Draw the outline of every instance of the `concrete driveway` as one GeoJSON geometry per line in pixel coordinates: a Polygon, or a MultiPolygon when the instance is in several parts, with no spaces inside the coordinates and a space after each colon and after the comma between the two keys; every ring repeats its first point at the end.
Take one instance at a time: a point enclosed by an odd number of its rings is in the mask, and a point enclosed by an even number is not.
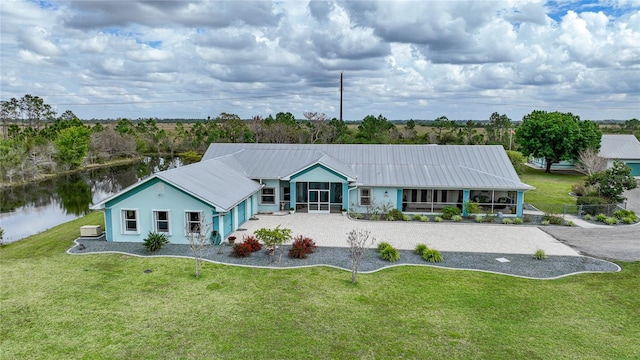
{"type": "Polygon", "coordinates": [[[408,222],[368,221],[352,220],[340,214],[315,214],[297,213],[292,215],[257,215],[258,220],[250,220],[242,225],[243,230],[238,230],[234,234],[241,241],[243,234],[251,234],[261,227],[272,228],[279,226],[292,229],[293,236],[301,234],[311,238],[320,246],[347,247],[347,233],[356,228],[369,230],[376,241],[374,245],[382,241],[388,242],[398,249],[411,250],[420,242],[441,251],[517,254],[532,254],[538,249],[542,249],[549,255],[579,256],[578,252],[536,227],[521,225],[451,223],[425,223],[413,221],[408,222]]]}
{"type": "Polygon", "coordinates": [[[632,190],[628,190],[623,193],[623,196],[627,198],[626,204],[626,208],[629,210],[633,210],[635,212],[640,215],[640,183],[637,188],[632,190]]]}
{"type": "Polygon", "coordinates": [[[584,228],[552,226],[542,228],[546,232],[563,243],[570,246],[583,254],[599,258],[611,260],[632,261],[640,261],[640,225],[632,225],[630,226],[621,226],[602,228],[584,228]]]}

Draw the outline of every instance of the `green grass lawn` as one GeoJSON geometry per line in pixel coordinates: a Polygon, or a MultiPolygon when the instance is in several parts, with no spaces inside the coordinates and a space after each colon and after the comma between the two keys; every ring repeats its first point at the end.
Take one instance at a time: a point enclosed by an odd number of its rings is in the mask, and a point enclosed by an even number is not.
{"type": "Polygon", "coordinates": [[[520,176],[521,181],[533,186],[537,189],[525,192],[525,201],[531,204],[542,211],[558,214],[563,213],[563,205],[568,204],[573,205],[577,204],[575,198],[570,196],[572,186],[580,182],[584,175],[569,174],[554,172],[548,174],[540,169],[534,169],[525,165],[524,172],[520,176]]]}
{"type": "Polygon", "coordinates": [[[530,280],[492,274],[421,267],[397,267],[370,274],[359,274],[357,286],[350,285],[350,272],[324,267],[290,270],[255,269],[205,264],[201,278],[194,278],[194,261],[187,259],[141,258],[115,254],[73,256],[65,253],[81,225],[101,223],[101,214],[97,213],[57,227],[48,232],[0,248],[0,359],[56,358],[79,359],[386,359],[394,358],[491,359],[629,359],[640,357],[640,263],[623,263],[621,273],[586,274],[555,280],[530,280]]]}

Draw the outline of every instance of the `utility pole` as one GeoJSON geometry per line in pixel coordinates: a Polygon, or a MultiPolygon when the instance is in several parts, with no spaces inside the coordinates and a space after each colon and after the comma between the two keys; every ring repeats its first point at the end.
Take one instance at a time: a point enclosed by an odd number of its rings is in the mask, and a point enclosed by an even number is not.
{"type": "Polygon", "coordinates": [[[341,72],[340,77],[340,120],[342,123],[343,117],[343,72],[341,72]]]}

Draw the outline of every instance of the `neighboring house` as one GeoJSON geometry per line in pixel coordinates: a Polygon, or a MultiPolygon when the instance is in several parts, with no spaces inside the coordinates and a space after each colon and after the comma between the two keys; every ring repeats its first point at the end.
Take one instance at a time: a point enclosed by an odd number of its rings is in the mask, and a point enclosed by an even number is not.
{"type": "Polygon", "coordinates": [[[621,135],[607,134],[602,136],[601,148],[600,149],[599,156],[607,160],[607,168],[613,167],[613,160],[619,159],[628,165],[632,170],[631,175],[633,176],[640,177],[640,141],[633,135],[621,135]]]}
{"type": "Polygon", "coordinates": [[[339,212],[343,209],[367,214],[374,207],[396,208],[408,213],[438,214],[443,206],[456,206],[464,210],[464,203],[472,200],[480,203],[487,213],[503,213],[507,216],[522,216],[524,191],[534,188],[521,182],[502,146],[409,145],[266,144],[216,143],[210,145],[201,162],[158,173],[146,180],[132,186],[94,206],[105,211],[107,241],[142,241],[149,231],[167,232],[172,243],[187,243],[186,233],[200,221],[212,222],[215,229],[225,238],[256,213],[286,211],[291,207],[300,212],[319,213],[339,212]]]}
{"type": "MultiPolygon", "coordinates": [[[[599,156],[607,160],[607,169],[613,166],[613,160],[618,159],[629,165],[632,170],[632,175],[637,177],[640,176],[640,141],[633,135],[603,134],[601,141],[601,146],[599,152],[599,156]]],[[[565,160],[552,164],[551,170],[575,170],[575,164],[576,160],[565,160]]],[[[533,165],[540,168],[546,168],[546,162],[544,158],[532,158],[529,162],[533,165]]]]}

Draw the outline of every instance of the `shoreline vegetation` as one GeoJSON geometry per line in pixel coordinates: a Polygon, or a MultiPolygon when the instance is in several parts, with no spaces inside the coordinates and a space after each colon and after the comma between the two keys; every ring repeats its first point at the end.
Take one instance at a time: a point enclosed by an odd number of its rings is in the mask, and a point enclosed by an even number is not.
{"type": "Polygon", "coordinates": [[[77,173],[88,170],[112,167],[123,165],[132,164],[142,161],[143,157],[141,155],[140,157],[117,159],[102,163],[96,163],[84,165],[74,169],[46,174],[40,174],[34,179],[9,182],[0,182],[0,190],[3,190],[35,183],[77,173]]]}

